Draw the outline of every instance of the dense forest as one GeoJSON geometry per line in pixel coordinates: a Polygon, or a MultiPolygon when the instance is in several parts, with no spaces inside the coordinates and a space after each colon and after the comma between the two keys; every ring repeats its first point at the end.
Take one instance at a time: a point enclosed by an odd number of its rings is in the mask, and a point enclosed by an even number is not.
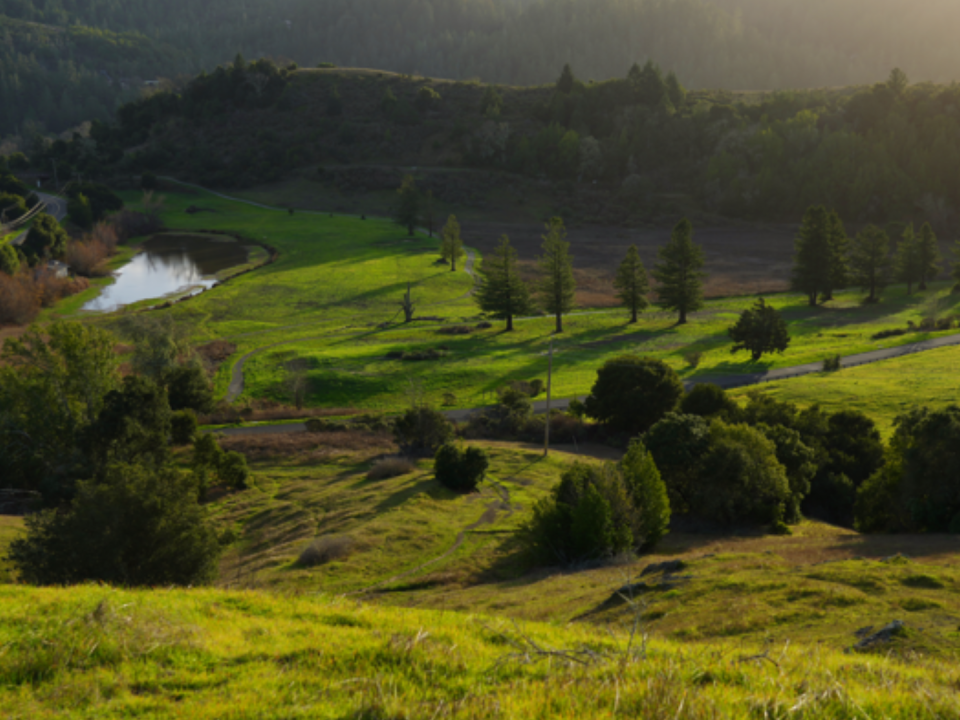
{"type": "Polygon", "coordinates": [[[102,119],[148,79],[210,69],[242,52],[247,57],[267,56],[310,66],[325,62],[431,76],[519,85],[550,83],[563,63],[571,63],[586,80],[621,77],[633,63],[653,59],[683,78],[689,87],[762,90],[868,84],[882,80],[891,67],[900,66],[915,80],[952,81],[960,64],[960,49],[951,34],[960,23],[960,5],[952,0],[927,0],[921,8],[905,0],[509,0],[227,0],[147,2],[143,0],[0,0],[0,136],[23,131],[26,122],[56,133],[86,119],[102,119]]]}

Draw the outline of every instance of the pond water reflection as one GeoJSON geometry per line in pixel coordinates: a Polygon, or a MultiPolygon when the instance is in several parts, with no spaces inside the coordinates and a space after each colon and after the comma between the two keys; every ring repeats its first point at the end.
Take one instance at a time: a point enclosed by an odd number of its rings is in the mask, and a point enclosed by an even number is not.
{"type": "Polygon", "coordinates": [[[83,309],[93,311],[113,311],[123,306],[143,300],[175,295],[194,294],[217,283],[216,273],[226,269],[244,264],[248,257],[247,248],[230,238],[205,235],[161,234],[148,239],[141,245],[142,251],[115,273],[115,284],[105,287],[98,297],[84,305],[83,309]]]}

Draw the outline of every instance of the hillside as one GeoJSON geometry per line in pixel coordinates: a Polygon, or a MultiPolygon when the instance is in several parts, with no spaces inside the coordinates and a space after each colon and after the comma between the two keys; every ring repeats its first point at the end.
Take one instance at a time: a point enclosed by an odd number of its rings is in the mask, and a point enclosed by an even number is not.
{"type": "Polygon", "coordinates": [[[852,656],[801,645],[760,646],[726,642],[695,645],[631,638],[629,629],[595,630],[526,623],[517,626],[490,617],[419,611],[394,611],[326,597],[285,598],[248,592],[176,591],[127,592],[94,587],[42,590],[8,587],[0,589],[0,639],[6,650],[0,658],[0,701],[11,718],[57,717],[90,718],[188,716],[192,718],[475,717],[669,717],[688,720],[724,717],[908,717],[920,720],[956,716],[957,666],[933,659],[902,661],[869,654],[852,656]]]}
{"type": "Polygon", "coordinates": [[[445,0],[338,0],[320,3],[303,0],[214,0],[202,3],[173,0],[164,3],[95,1],[87,2],[1,0],[0,16],[50,26],[70,34],[135,39],[139,55],[126,73],[117,64],[114,50],[77,53],[74,43],[24,37],[24,30],[7,28],[0,35],[0,78],[0,106],[8,109],[0,121],[0,136],[28,130],[24,122],[41,123],[48,131],[60,132],[85,120],[101,119],[128,90],[123,81],[209,70],[241,53],[250,58],[265,55],[311,67],[323,62],[447,78],[519,85],[551,82],[568,61],[582,77],[599,81],[623,75],[632,64],[652,59],[681,76],[690,87],[741,90],[797,89],[866,84],[880,81],[896,65],[918,80],[949,82],[957,79],[958,52],[951,33],[960,12],[952,0],[929,0],[919,13],[908,0],[819,0],[815,2],[740,0],[445,0]],[[122,82],[108,83],[102,72],[122,82]],[[92,93],[97,103],[83,104],[92,93]],[[39,88],[52,89],[48,99],[39,88]]]}

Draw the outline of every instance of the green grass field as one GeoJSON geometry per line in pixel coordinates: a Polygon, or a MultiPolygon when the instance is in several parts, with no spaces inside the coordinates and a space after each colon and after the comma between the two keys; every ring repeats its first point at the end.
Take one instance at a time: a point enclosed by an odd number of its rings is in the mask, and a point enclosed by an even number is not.
{"type": "Polygon", "coordinates": [[[700,719],[715,718],[950,718],[960,713],[956,689],[960,676],[957,664],[934,658],[897,659],[876,654],[845,654],[822,647],[800,644],[765,646],[728,640],[695,644],[658,640],[630,642],[629,629],[507,623],[489,616],[382,608],[327,596],[285,597],[246,592],[195,590],[129,592],[98,587],[38,590],[7,586],[0,589],[0,704],[9,718],[128,718],[132,717],[247,718],[606,718],[615,717],[700,719]]]}

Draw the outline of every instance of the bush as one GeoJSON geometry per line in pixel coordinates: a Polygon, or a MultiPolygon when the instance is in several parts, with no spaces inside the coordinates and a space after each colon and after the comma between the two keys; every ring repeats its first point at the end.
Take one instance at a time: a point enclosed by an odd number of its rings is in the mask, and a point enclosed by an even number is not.
{"type": "Polygon", "coordinates": [[[481,448],[469,447],[463,450],[452,444],[446,444],[439,448],[435,456],[435,474],[438,481],[447,488],[460,492],[473,492],[482,481],[489,466],[489,459],[486,453],[481,448]]]}
{"type": "Polygon", "coordinates": [[[16,250],[11,244],[7,243],[0,246],[0,273],[4,273],[11,277],[17,275],[20,269],[20,260],[16,250]]]}
{"type": "Polygon", "coordinates": [[[229,451],[222,455],[217,469],[217,473],[220,480],[224,485],[233,489],[247,489],[250,473],[245,457],[239,453],[234,451],[229,451]]]}
{"type": "Polygon", "coordinates": [[[154,191],[158,189],[159,182],[155,173],[148,171],[141,174],[141,184],[140,182],[141,189],[149,191],[154,191]]]}
{"type": "Polygon", "coordinates": [[[703,353],[698,351],[684,353],[684,359],[685,361],[691,369],[695,369],[699,366],[701,362],[703,357],[703,353]]]}
{"type": "Polygon", "coordinates": [[[166,371],[163,376],[163,383],[167,389],[171,410],[191,409],[200,414],[211,412],[215,404],[213,387],[199,363],[190,363],[174,367],[166,371]]]}
{"type": "Polygon", "coordinates": [[[68,238],[66,233],[54,217],[45,213],[41,213],[34,219],[30,230],[21,247],[33,265],[42,258],[61,258],[66,251],[68,238]]]}
{"type": "Polygon", "coordinates": [[[24,582],[42,585],[60,585],[96,581],[122,586],[197,585],[212,581],[218,569],[219,545],[216,532],[197,500],[193,480],[173,469],[155,470],[137,466],[112,465],[101,482],[80,482],[75,500],[68,509],[52,510],[26,518],[26,534],[11,542],[9,557],[24,582]]]}
{"type": "Polygon", "coordinates": [[[377,481],[405,475],[412,473],[416,471],[416,466],[410,460],[400,457],[391,457],[378,460],[368,472],[366,476],[368,480],[377,481]]]}
{"type": "Polygon", "coordinates": [[[89,200],[81,193],[70,199],[68,203],[68,219],[75,225],[86,230],[92,227],[94,220],[93,210],[89,200]]]}
{"type": "Polygon", "coordinates": [[[828,358],[823,361],[823,372],[832,372],[842,370],[842,359],[840,355],[833,356],[835,357],[828,358]]]}
{"type": "Polygon", "coordinates": [[[678,375],[664,361],[627,355],[615,358],[605,363],[598,372],[598,378],[586,403],[587,413],[613,431],[635,434],[645,432],[668,413],[676,409],[684,393],[683,385],[678,375]]]}
{"type": "Polygon", "coordinates": [[[9,193],[4,192],[0,192],[0,220],[7,222],[11,222],[19,219],[28,213],[28,209],[26,203],[23,197],[9,193]]]}
{"type": "Polygon", "coordinates": [[[196,414],[191,409],[185,409],[173,413],[171,417],[171,431],[172,441],[174,445],[186,445],[192,443],[198,431],[199,426],[196,414]]]}
{"type": "Polygon", "coordinates": [[[302,567],[314,567],[345,558],[351,553],[355,544],[351,536],[333,535],[319,538],[310,543],[301,553],[297,562],[302,567]]]}
{"type": "Polygon", "coordinates": [[[685,414],[709,417],[722,414],[735,415],[739,408],[735,402],[728,397],[724,389],[714,384],[702,383],[696,385],[686,394],[681,403],[681,412],[685,414]]]}
{"type": "Polygon", "coordinates": [[[452,440],[454,433],[454,428],[451,422],[441,413],[429,407],[418,407],[409,409],[394,421],[393,431],[395,440],[405,453],[413,455],[434,455],[438,448],[452,440]]]}
{"type": "Polygon", "coordinates": [[[419,111],[425,112],[439,105],[441,97],[436,91],[429,87],[423,85],[418,91],[416,99],[416,106],[419,111]]]}

